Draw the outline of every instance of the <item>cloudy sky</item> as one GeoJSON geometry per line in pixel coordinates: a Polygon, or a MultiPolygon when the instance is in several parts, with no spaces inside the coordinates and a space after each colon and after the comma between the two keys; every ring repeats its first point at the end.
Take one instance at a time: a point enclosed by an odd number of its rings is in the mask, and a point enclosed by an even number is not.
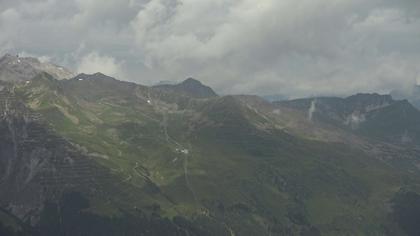
{"type": "Polygon", "coordinates": [[[187,77],[194,77],[213,87],[220,93],[284,94],[293,97],[317,95],[345,95],[357,92],[387,92],[393,88],[407,87],[420,81],[420,1],[415,0],[114,0],[0,0],[0,54],[8,52],[37,57],[63,65],[78,72],[92,73],[99,71],[122,79],[150,85],[161,80],[179,81],[187,77]]]}

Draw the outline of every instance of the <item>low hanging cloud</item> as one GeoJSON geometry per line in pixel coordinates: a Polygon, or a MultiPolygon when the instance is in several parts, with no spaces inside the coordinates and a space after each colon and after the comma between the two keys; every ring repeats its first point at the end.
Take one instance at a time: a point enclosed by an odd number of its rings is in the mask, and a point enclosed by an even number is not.
{"type": "Polygon", "coordinates": [[[389,0],[257,0],[66,0],[3,0],[0,4],[0,52],[12,51],[18,53],[22,52],[50,58],[53,62],[67,66],[77,71],[92,72],[100,71],[118,78],[148,84],[155,83],[161,80],[181,80],[191,75],[212,86],[220,93],[282,94],[294,97],[317,95],[345,95],[357,92],[387,92],[393,89],[411,86],[419,81],[420,49],[420,1],[410,0],[393,1],[389,0]]]}
{"type": "Polygon", "coordinates": [[[116,62],[114,58],[106,56],[102,56],[95,52],[93,52],[81,58],[79,65],[78,63],[77,72],[80,73],[93,74],[99,72],[103,73],[110,76],[114,76],[117,77],[122,74],[121,65],[116,62]]]}

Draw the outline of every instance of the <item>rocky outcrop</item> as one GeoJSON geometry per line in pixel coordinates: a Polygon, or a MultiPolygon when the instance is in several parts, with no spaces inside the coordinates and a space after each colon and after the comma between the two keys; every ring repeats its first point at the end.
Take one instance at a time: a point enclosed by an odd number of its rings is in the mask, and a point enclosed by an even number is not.
{"type": "Polygon", "coordinates": [[[31,79],[41,72],[45,72],[51,75],[57,79],[67,79],[71,78],[75,76],[71,71],[61,66],[59,66],[46,62],[42,62],[35,58],[14,56],[9,54],[7,54],[0,59],[0,80],[4,81],[15,82],[25,81],[31,79]]]}
{"type": "Polygon", "coordinates": [[[81,152],[66,140],[54,134],[40,116],[26,108],[15,96],[10,87],[4,86],[0,92],[0,206],[3,210],[32,225],[38,222],[44,203],[48,201],[55,201],[68,191],[77,191],[89,194],[94,194],[100,190],[99,183],[111,177],[106,169],[102,168],[81,152]]]}

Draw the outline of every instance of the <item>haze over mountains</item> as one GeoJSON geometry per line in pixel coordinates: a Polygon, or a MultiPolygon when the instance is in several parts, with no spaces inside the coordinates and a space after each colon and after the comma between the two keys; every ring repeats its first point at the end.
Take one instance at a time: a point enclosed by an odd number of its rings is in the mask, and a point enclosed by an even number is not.
{"type": "Polygon", "coordinates": [[[413,86],[407,89],[401,90],[394,90],[390,93],[394,98],[399,99],[408,99],[410,102],[411,103],[419,109],[420,109],[420,86],[418,85],[414,86],[413,86]]]}
{"type": "Polygon", "coordinates": [[[192,78],[175,85],[159,85],[150,87],[118,80],[100,73],[72,76],[72,72],[60,73],[62,67],[42,63],[30,58],[22,59],[8,55],[0,60],[0,235],[356,235],[420,235],[417,220],[420,216],[420,111],[406,100],[397,100],[388,95],[359,94],[345,98],[326,97],[270,102],[257,96],[243,95],[219,96],[209,87],[192,78]]]}

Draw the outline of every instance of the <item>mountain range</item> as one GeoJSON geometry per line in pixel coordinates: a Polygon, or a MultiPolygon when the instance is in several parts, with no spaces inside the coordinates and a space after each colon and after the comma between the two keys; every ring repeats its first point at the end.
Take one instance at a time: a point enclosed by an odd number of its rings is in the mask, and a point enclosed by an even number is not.
{"type": "Polygon", "coordinates": [[[389,95],[359,94],[345,98],[322,97],[271,102],[257,96],[245,95],[218,96],[211,88],[192,78],[177,84],[146,86],[118,80],[100,73],[74,75],[67,69],[30,58],[22,59],[7,54],[0,62],[0,235],[278,235],[420,235],[417,220],[420,216],[420,111],[407,100],[396,100],[389,95]]]}

